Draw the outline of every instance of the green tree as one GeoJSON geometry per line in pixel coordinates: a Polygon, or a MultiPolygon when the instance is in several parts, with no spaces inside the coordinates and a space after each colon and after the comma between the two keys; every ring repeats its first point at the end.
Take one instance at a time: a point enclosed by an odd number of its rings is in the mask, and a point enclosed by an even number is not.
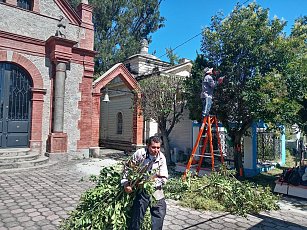
{"type": "MultiPolygon", "coordinates": [[[[159,6],[162,0],[128,0],[90,0],[88,3],[94,7],[93,14],[95,45],[94,49],[98,52],[95,59],[95,72],[98,73],[104,72],[115,64],[124,60],[130,56],[139,52],[140,48],[140,41],[145,38],[150,42],[152,37],[149,35],[153,33],[163,26],[164,18],[160,16],[159,6]]],[[[79,0],[71,0],[71,4],[75,6],[81,1],[79,0]]]]}
{"type": "MultiPolygon", "coordinates": [[[[217,114],[220,120],[227,129],[234,145],[235,167],[238,173],[242,167],[242,157],[241,146],[242,138],[254,121],[261,119],[267,122],[272,123],[281,122],[279,123],[289,122],[294,119],[300,106],[296,101],[289,88],[293,83],[291,79],[287,79],[287,71],[288,65],[293,59],[293,55],[291,43],[285,36],[283,32],[286,22],[282,21],[276,17],[271,21],[268,16],[269,10],[261,8],[258,4],[252,3],[245,7],[236,6],[229,16],[225,18],[220,14],[213,16],[211,22],[211,26],[204,29],[201,49],[205,58],[224,78],[224,83],[216,88],[213,100],[213,105],[212,114],[217,114]]],[[[200,112],[198,116],[193,118],[199,120],[200,112]]]]}
{"type": "Polygon", "coordinates": [[[178,64],[179,60],[179,56],[173,52],[175,51],[170,47],[168,50],[168,48],[164,49],[166,50],[166,54],[169,60],[170,64],[174,66],[174,65],[178,64]]]}
{"type": "Polygon", "coordinates": [[[297,123],[306,135],[307,133],[307,118],[306,120],[307,114],[307,16],[297,18],[292,28],[290,38],[293,44],[295,57],[289,66],[289,71],[297,83],[295,88],[293,88],[293,94],[297,94],[297,91],[302,96],[299,101],[301,108],[298,114],[299,116],[297,123]]]}
{"type": "Polygon", "coordinates": [[[142,90],[142,94],[141,105],[143,113],[145,120],[150,120],[152,119],[157,122],[160,133],[162,137],[164,148],[165,154],[168,162],[170,162],[169,136],[176,123],[179,122],[182,116],[184,105],[184,101],[181,94],[183,88],[183,84],[184,78],[179,76],[171,75],[157,75],[145,79],[140,81],[140,85],[142,90]]]}

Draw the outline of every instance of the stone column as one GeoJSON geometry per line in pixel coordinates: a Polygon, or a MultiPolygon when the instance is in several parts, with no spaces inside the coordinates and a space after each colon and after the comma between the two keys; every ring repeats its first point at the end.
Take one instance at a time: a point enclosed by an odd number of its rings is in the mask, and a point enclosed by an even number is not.
{"type": "Polygon", "coordinates": [[[67,153],[67,134],[63,132],[64,122],[64,105],[65,89],[66,67],[65,61],[55,60],[56,71],[54,81],[54,91],[53,95],[54,99],[53,108],[53,116],[52,131],[49,135],[49,139],[48,152],[53,154],[48,154],[50,158],[60,159],[66,156],[60,155],[55,155],[54,153],[67,153]]]}
{"type": "Polygon", "coordinates": [[[50,55],[50,59],[55,65],[54,89],[53,95],[54,99],[54,103],[52,104],[53,110],[52,119],[53,117],[53,122],[51,126],[51,132],[48,137],[48,146],[47,151],[50,159],[59,159],[68,157],[66,154],[62,154],[67,152],[67,134],[63,132],[64,120],[64,104],[65,88],[66,68],[66,64],[70,62],[72,58],[72,48],[77,42],[60,37],[52,36],[46,42],[46,50],[50,55]]]}
{"type": "Polygon", "coordinates": [[[57,62],[56,65],[56,75],[54,81],[55,79],[54,98],[54,103],[53,124],[53,132],[57,133],[59,132],[63,132],[64,116],[64,102],[65,88],[66,68],[66,63],[61,62],[57,62]]]}

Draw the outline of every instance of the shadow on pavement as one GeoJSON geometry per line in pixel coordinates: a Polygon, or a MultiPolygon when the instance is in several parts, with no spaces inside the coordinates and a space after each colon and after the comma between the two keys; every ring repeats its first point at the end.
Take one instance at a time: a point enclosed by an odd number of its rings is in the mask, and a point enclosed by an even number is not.
{"type": "Polygon", "coordinates": [[[304,230],[302,229],[306,230],[307,229],[307,225],[306,216],[304,218],[298,219],[296,219],[293,221],[300,222],[302,223],[295,223],[284,220],[279,219],[260,214],[256,214],[258,215],[254,215],[254,216],[259,218],[263,220],[262,221],[250,228],[247,229],[263,229],[264,227],[268,229],[271,228],[276,228],[276,226],[278,226],[282,229],[295,229],[300,230],[298,229],[304,230]],[[301,225],[304,224],[305,226],[301,225]]]}
{"type": "Polygon", "coordinates": [[[190,226],[183,228],[182,229],[182,230],[189,229],[196,227],[207,222],[209,222],[213,220],[218,219],[222,217],[224,217],[228,215],[229,215],[229,213],[225,213],[225,214],[215,217],[211,218],[206,220],[190,226]]]}

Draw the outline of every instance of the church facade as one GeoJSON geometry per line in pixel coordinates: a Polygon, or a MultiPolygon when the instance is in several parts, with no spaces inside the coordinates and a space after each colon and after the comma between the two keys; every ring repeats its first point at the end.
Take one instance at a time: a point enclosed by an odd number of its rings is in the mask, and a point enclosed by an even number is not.
{"type": "Polygon", "coordinates": [[[92,91],[95,52],[93,51],[94,33],[92,18],[92,7],[88,4],[87,0],[83,0],[75,11],[65,0],[0,0],[0,118],[0,149],[21,148],[29,148],[30,152],[43,154],[47,152],[49,156],[55,156],[68,155],[65,153],[73,153],[88,154],[90,147],[98,147],[98,138],[93,130],[99,130],[99,123],[92,120],[93,109],[95,108],[95,97],[92,91]]]}

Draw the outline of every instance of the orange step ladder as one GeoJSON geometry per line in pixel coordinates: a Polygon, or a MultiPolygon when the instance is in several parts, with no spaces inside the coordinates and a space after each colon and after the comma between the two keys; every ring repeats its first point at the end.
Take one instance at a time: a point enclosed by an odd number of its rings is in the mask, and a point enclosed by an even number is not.
{"type": "Polygon", "coordinates": [[[199,131],[197,139],[195,143],[190,157],[185,170],[183,177],[183,179],[185,179],[187,174],[189,171],[195,156],[200,156],[200,157],[196,171],[199,173],[204,156],[205,157],[209,157],[205,153],[207,146],[209,140],[209,147],[210,151],[209,156],[211,159],[211,167],[213,172],[215,168],[215,164],[214,160],[215,156],[220,156],[221,160],[221,163],[224,164],[224,157],[221,144],[220,137],[218,129],[218,121],[216,117],[217,116],[205,116],[203,120],[201,127],[199,131]],[[212,137],[212,125],[215,125],[216,134],[218,143],[218,150],[214,150],[213,148],[212,137]],[[201,154],[196,154],[199,144],[203,135],[204,130],[206,130],[206,134],[204,138],[203,143],[201,150],[201,154]],[[219,152],[219,154],[215,154],[215,152],[219,152]]]}

